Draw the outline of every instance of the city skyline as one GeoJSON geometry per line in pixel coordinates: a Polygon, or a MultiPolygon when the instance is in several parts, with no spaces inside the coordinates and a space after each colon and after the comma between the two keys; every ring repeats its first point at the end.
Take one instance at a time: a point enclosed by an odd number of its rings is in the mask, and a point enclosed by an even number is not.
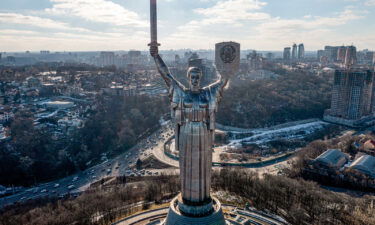
{"type": "MultiPolygon", "coordinates": [[[[231,40],[239,42],[243,45],[243,49],[274,50],[282,51],[284,47],[296,43],[304,43],[307,51],[322,49],[324,45],[347,45],[354,44],[360,49],[375,49],[375,28],[371,21],[374,21],[375,0],[319,0],[303,1],[291,0],[287,1],[265,0],[195,0],[191,1],[159,0],[159,39],[162,44],[161,50],[176,49],[213,49],[215,43],[225,40],[231,40]]],[[[45,49],[53,51],[82,51],[123,50],[135,49],[146,50],[149,39],[149,9],[147,0],[142,1],[130,0],[126,1],[116,0],[37,0],[33,1],[23,0],[13,1],[5,0],[0,3],[0,51],[37,51],[45,49]]]]}

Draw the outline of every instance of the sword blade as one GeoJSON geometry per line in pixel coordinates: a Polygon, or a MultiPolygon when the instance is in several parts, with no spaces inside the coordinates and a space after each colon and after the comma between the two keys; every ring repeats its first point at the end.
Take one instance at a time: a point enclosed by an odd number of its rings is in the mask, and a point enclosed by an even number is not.
{"type": "Polygon", "coordinates": [[[151,40],[151,44],[156,44],[157,42],[157,0],[150,0],[150,22],[151,40]]]}

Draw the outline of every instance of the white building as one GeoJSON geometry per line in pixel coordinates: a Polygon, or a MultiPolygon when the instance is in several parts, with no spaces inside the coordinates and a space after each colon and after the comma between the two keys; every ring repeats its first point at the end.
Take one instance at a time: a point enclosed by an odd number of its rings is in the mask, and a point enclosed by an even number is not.
{"type": "Polygon", "coordinates": [[[363,155],[357,159],[351,164],[349,168],[352,170],[354,170],[360,173],[362,173],[375,178],[375,157],[368,155],[363,155]]]}

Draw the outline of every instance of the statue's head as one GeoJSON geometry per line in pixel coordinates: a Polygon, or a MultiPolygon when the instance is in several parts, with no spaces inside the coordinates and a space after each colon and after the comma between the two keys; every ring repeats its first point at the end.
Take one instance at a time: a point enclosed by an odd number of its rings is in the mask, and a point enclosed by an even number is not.
{"type": "Polygon", "coordinates": [[[203,74],[201,69],[197,67],[191,67],[188,69],[187,76],[189,81],[190,89],[193,91],[199,91],[200,87],[201,78],[203,74]]]}

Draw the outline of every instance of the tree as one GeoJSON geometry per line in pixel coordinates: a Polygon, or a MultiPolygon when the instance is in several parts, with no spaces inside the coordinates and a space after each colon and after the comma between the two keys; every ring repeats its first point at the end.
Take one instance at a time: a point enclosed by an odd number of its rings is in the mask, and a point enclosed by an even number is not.
{"type": "Polygon", "coordinates": [[[136,162],[136,167],[139,171],[142,167],[143,162],[138,158],[136,162]]]}

